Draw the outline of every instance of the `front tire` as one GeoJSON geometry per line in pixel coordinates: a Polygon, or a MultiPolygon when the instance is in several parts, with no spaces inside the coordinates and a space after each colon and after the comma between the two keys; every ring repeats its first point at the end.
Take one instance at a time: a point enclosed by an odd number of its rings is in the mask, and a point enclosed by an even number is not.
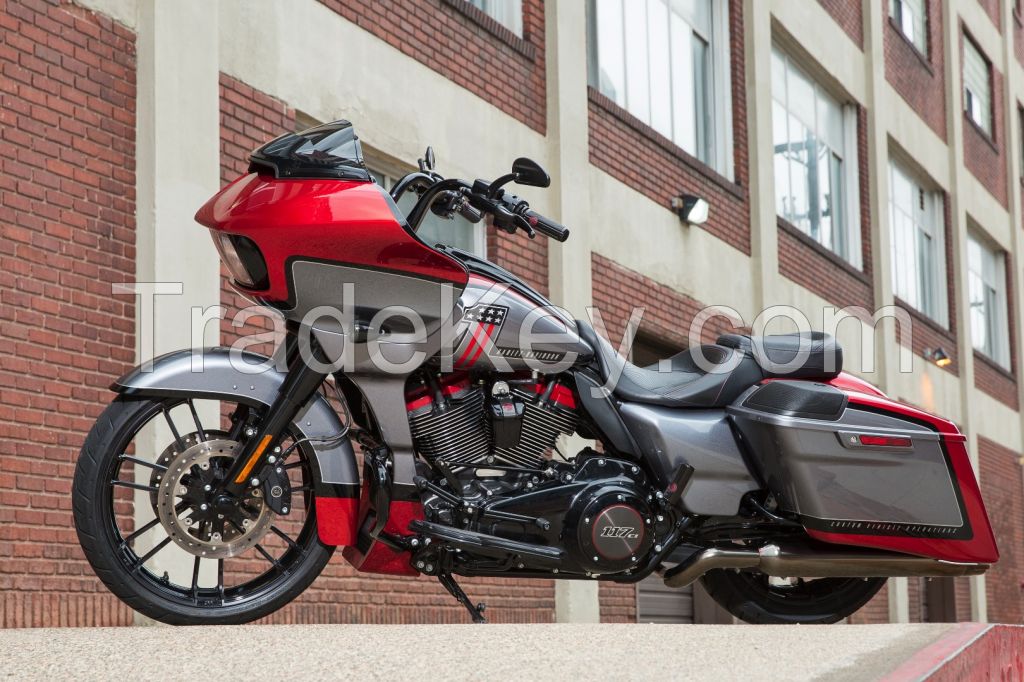
{"type": "MultiPolygon", "coordinates": [[[[198,585],[203,557],[195,556],[190,586],[175,584],[165,571],[160,577],[145,565],[154,557],[159,535],[150,540],[148,551],[136,553],[142,531],[133,527],[136,506],[148,504],[147,486],[131,485],[141,479],[125,474],[125,466],[143,466],[159,472],[159,462],[144,464],[146,454],[139,445],[127,455],[141,429],[156,419],[167,420],[179,444],[182,440],[170,414],[176,406],[180,415],[187,404],[196,423],[198,434],[204,433],[192,401],[179,398],[160,400],[122,398],[118,398],[98,417],[83,446],[75,473],[72,495],[74,517],[79,541],[87,558],[99,578],[118,597],[136,611],[161,622],[178,625],[245,623],[265,616],[285,606],[308,587],[327,564],[334,550],[318,541],[309,457],[300,444],[295,450],[300,455],[292,466],[305,489],[293,501],[292,507],[304,506],[301,519],[284,522],[287,517],[273,516],[287,531],[272,527],[282,549],[278,558],[257,543],[259,554],[252,551],[226,561],[243,560],[240,585],[228,587],[225,578],[225,559],[204,559],[216,562],[216,587],[198,585]],[[113,485],[120,477],[128,481],[132,500],[113,485]],[[131,531],[126,538],[123,529],[125,516],[132,516],[131,531]],[[260,568],[264,557],[272,566],[268,569],[260,568]]],[[[174,545],[160,523],[153,520],[146,533],[164,533],[163,546],[174,545]]],[[[266,544],[274,541],[268,532],[266,544]]]]}
{"type": "Polygon", "coordinates": [[[838,622],[859,610],[877,593],[886,582],[886,578],[827,578],[806,580],[798,579],[790,585],[773,584],[767,576],[759,573],[720,569],[709,571],[700,580],[712,599],[734,616],[748,623],[759,624],[826,624],[838,622]]]}

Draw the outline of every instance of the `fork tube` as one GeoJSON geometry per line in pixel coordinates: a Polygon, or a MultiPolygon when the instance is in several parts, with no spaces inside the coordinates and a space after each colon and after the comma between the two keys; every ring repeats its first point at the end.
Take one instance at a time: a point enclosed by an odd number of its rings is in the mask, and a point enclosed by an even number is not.
{"type": "MultiPolygon", "coordinates": [[[[275,451],[281,435],[289,426],[300,409],[318,389],[327,375],[309,366],[298,349],[298,344],[288,344],[287,349],[288,372],[273,403],[265,416],[255,428],[255,433],[247,437],[234,461],[222,486],[222,491],[236,496],[252,485],[253,480],[259,482],[259,475],[269,457],[278,455],[275,451]]],[[[314,353],[320,349],[313,347],[314,353]]]]}

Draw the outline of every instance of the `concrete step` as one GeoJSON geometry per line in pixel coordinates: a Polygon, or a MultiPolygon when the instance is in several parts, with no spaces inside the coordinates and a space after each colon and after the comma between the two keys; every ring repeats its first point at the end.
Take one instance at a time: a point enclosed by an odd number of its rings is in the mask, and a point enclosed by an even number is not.
{"type": "Polygon", "coordinates": [[[639,625],[287,625],[187,628],[156,627],[68,629],[0,630],[0,679],[140,679],[189,680],[209,678],[387,680],[556,680],[563,682],[590,680],[809,680],[1024,679],[1024,628],[969,623],[809,626],[639,625]]]}

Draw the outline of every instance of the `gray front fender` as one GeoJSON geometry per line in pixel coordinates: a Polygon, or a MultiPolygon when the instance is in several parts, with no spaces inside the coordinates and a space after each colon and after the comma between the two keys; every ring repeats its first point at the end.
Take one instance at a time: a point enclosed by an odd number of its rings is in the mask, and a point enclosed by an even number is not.
{"type": "MultiPolygon", "coordinates": [[[[245,351],[232,353],[226,347],[203,348],[201,359],[197,357],[193,372],[193,350],[174,351],[154,359],[149,372],[138,367],[114,382],[110,388],[120,394],[159,397],[187,397],[230,400],[254,406],[269,406],[275,398],[286,374],[272,368],[252,374],[252,365],[270,365],[266,356],[245,351]]],[[[360,478],[352,446],[347,438],[330,444],[309,443],[315,453],[314,463],[315,488],[317,497],[358,498],[360,478]]],[[[292,424],[298,438],[330,438],[342,431],[344,427],[334,410],[323,396],[317,393],[299,412],[292,424]]]]}

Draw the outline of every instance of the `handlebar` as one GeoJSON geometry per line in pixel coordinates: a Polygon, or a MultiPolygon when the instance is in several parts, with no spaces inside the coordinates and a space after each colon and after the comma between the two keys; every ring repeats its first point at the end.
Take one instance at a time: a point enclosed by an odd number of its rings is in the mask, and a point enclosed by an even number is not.
{"type": "MultiPolygon", "coordinates": [[[[456,212],[475,224],[486,214],[492,216],[492,222],[496,228],[512,233],[519,229],[524,231],[532,240],[537,232],[560,242],[566,241],[570,233],[567,228],[530,209],[526,201],[501,189],[491,193],[491,183],[479,179],[471,186],[463,181],[455,179],[439,179],[423,191],[419,200],[407,217],[409,223],[415,230],[429,209],[436,213],[450,215],[456,212]]],[[[403,191],[427,179],[423,173],[415,173],[415,182],[401,183],[403,191]]]]}
{"type": "Polygon", "coordinates": [[[550,238],[560,242],[565,242],[568,238],[570,233],[569,229],[529,209],[524,212],[524,216],[534,229],[550,238]]]}

